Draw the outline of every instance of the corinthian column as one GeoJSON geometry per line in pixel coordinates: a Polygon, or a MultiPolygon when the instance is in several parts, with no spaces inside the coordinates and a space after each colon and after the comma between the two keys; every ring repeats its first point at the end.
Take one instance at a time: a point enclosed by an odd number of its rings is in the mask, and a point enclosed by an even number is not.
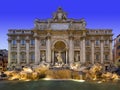
{"type": "Polygon", "coordinates": [[[83,50],[82,39],[79,40],[81,40],[80,43],[80,61],[82,64],[83,56],[83,52],[82,48],[83,50]]]}
{"type": "Polygon", "coordinates": [[[83,37],[82,44],[83,44],[82,49],[83,47],[82,51],[83,55],[83,59],[82,62],[85,63],[86,59],[86,53],[85,49],[86,51],[85,46],[85,37],[83,37]]]}
{"type": "Polygon", "coordinates": [[[11,40],[8,40],[8,68],[10,66],[11,62],[11,40]]]}
{"type": "Polygon", "coordinates": [[[70,63],[74,62],[74,47],[73,40],[73,36],[70,36],[69,39],[69,61],[70,63]]]}
{"type": "Polygon", "coordinates": [[[20,65],[20,40],[17,40],[17,64],[20,65]]]}
{"type": "Polygon", "coordinates": [[[112,40],[108,41],[110,42],[110,62],[113,62],[113,58],[112,49],[112,40]]]}
{"type": "Polygon", "coordinates": [[[104,63],[103,59],[104,60],[103,54],[105,52],[103,51],[104,49],[103,44],[103,40],[101,40],[101,53],[100,51],[101,55],[101,63],[104,63]]]}
{"type": "Polygon", "coordinates": [[[92,54],[92,64],[94,64],[94,39],[93,41],[92,39],[91,44],[92,48],[91,46],[92,50],[91,48],[92,54]]]}
{"type": "Polygon", "coordinates": [[[28,65],[29,63],[29,40],[26,40],[26,59],[28,65]]]}
{"type": "Polygon", "coordinates": [[[35,39],[35,64],[38,64],[38,40],[36,36],[35,39]]]}
{"type": "Polygon", "coordinates": [[[47,34],[46,47],[46,61],[50,63],[51,61],[51,39],[50,41],[51,37],[49,33],[47,34]]]}

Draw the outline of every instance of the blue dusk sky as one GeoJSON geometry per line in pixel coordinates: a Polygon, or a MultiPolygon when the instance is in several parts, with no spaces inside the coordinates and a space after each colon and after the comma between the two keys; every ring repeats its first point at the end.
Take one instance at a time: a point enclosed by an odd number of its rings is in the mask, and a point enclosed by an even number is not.
{"type": "Polygon", "coordinates": [[[87,24],[87,28],[96,29],[113,29],[113,34],[114,34],[113,38],[115,38],[120,32],[120,0],[1,0],[0,3],[0,49],[8,49],[7,37],[8,29],[32,29],[34,26],[34,20],[37,18],[43,19],[52,18],[52,14],[56,11],[58,7],[62,7],[64,11],[68,13],[68,18],[73,18],[78,19],[83,18],[86,20],[87,24]]]}

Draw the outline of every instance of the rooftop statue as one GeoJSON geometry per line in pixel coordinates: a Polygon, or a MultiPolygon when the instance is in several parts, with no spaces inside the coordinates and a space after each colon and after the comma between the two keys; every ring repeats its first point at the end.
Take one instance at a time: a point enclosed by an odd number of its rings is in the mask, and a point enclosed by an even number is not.
{"type": "Polygon", "coordinates": [[[62,9],[63,8],[58,8],[57,12],[54,13],[53,20],[58,21],[65,21],[67,19],[66,14],[62,9]]]}

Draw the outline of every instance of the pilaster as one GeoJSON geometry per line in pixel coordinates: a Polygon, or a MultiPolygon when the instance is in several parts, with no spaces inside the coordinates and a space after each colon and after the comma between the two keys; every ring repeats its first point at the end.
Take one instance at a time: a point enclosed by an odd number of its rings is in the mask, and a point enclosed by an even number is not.
{"type": "Polygon", "coordinates": [[[8,40],[8,68],[10,66],[11,62],[11,40],[8,40]]]}
{"type": "Polygon", "coordinates": [[[109,41],[110,45],[109,43],[110,47],[109,45],[110,49],[110,62],[113,62],[113,58],[112,47],[112,40],[109,41]]]}
{"type": "Polygon", "coordinates": [[[104,58],[103,55],[104,51],[103,40],[100,41],[101,49],[101,53],[100,51],[101,55],[101,62],[103,65],[104,61],[103,62],[104,58]]]}
{"type": "Polygon", "coordinates": [[[17,64],[20,65],[20,40],[18,38],[17,43],[17,64]]]}
{"type": "Polygon", "coordinates": [[[74,37],[73,36],[69,36],[69,63],[73,63],[74,61],[74,48],[73,39],[74,37]]]}
{"type": "Polygon", "coordinates": [[[91,46],[92,50],[91,48],[92,54],[91,56],[92,56],[91,60],[92,58],[92,64],[94,64],[94,40],[91,40],[91,46]]]}
{"type": "Polygon", "coordinates": [[[50,33],[48,33],[46,39],[46,61],[50,63],[51,61],[51,37],[50,33]]]}
{"type": "Polygon", "coordinates": [[[26,40],[26,61],[28,65],[29,63],[29,40],[26,40]]]}

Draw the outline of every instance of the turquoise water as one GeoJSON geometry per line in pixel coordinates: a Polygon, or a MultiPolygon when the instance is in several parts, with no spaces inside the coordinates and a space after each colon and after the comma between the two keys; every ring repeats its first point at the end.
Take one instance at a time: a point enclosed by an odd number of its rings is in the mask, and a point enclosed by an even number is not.
{"type": "Polygon", "coordinates": [[[68,81],[61,80],[59,81],[53,81],[51,80],[47,81],[43,80],[40,80],[36,81],[30,81],[26,82],[20,81],[0,81],[0,90],[120,90],[120,81],[118,82],[106,82],[102,83],[90,82],[84,82],[68,81]]]}

